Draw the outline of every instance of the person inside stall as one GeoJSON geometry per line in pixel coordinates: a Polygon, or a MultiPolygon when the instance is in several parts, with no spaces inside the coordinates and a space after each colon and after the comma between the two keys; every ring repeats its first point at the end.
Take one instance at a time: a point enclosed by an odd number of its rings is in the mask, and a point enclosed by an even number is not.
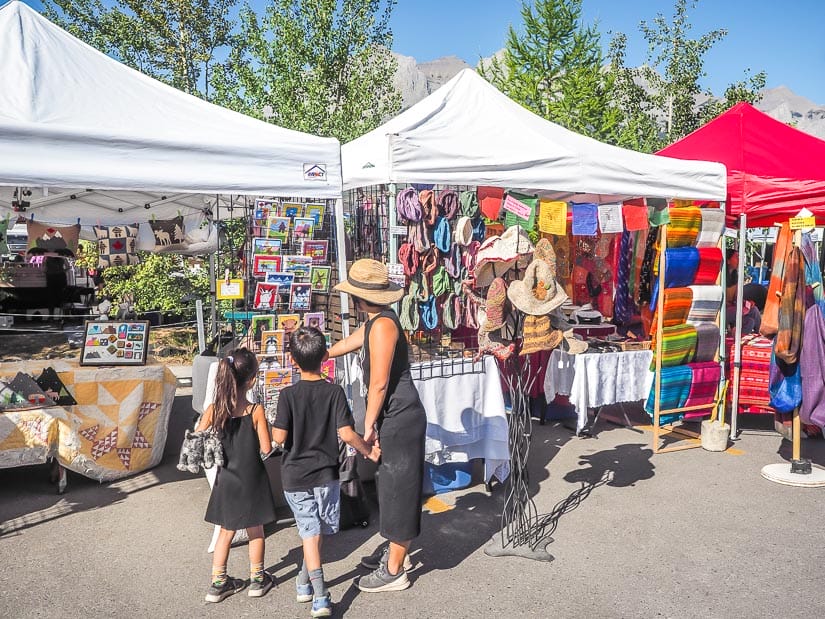
{"type": "MultiPolygon", "coordinates": [[[[762,286],[752,283],[746,275],[743,291],[742,322],[742,335],[758,333],[761,325],[761,312],[764,307],[767,292],[762,286]]],[[[736,308],[739,260],[739,252],[733,248],[728,248],[726,255],[727,268],[726,277],[726,320],[728,333],[732,335],[736,325],[736,308]]]]}

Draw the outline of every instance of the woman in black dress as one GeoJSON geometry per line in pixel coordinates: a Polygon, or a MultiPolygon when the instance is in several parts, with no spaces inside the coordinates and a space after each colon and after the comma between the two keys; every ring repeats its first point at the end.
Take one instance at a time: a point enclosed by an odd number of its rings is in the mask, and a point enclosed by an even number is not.
{"type": "Polygon", "coordinates": [[[361,349],[363,380],[367,388],[364,441],[380,443],[382,454],[377,474],[377,487],[380,516],[380,535],[390,542],[383,553],[364,559],[363,564],[376,570],[358,581],[359,589],[368,592],[391,591],[405,589],[409,586],[405,565],[410,543],[420,532],[426,415],[417,391],[411,379],[407,343],[397,315],[388,306],[398,301],[403,295],[403,289],[388,281],[387,268],[376,260],[363,259],[355,262],[349,271],[347,281],[337,285],[335,289],[353,296],[356,309],[367,314],[368,321],[347,338],[333,345],[328,352],[332,358],[361,349]]]}

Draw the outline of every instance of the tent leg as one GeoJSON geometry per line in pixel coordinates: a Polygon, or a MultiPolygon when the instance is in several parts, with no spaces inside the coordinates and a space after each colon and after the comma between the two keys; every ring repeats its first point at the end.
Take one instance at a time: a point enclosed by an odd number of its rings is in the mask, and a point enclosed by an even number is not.
{"type": "Polygon", "coordinates": [[[743,213],[740,218],[739,235],[739,266],[737,273],[736,318],[734,338],[733,389],[731,417],[731,438],[735,440],[738,436],[738,416],[741,361],[742,321],[744,274],[744,268],[747,222],[747,215],[743,213]]]}

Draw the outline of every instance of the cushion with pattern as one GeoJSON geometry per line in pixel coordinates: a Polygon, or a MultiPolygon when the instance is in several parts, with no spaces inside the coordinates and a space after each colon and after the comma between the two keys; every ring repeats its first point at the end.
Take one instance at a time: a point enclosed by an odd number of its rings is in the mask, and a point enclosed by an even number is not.
{"type": "Polygon", "coordinates": [[[99,267],[104,268],[112,266],[122,266],[135,265],[139,263],[137,252],[137,239],[140,226],[136,223],[131,225],[95,226],[94,230],[98,241],[99,267]]]}

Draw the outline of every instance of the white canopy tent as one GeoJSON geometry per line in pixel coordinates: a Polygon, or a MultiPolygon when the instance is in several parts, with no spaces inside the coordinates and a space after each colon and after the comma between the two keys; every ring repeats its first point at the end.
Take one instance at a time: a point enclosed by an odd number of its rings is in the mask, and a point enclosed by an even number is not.
{"type": "Polygon", "coordinates": [[[600,203],[635,197],[680,198],[724,200],[726,195],[726,171],[723,164],[670,159],[611,146],[575,133],[539,117],[507,97],[470,69],[465,69],[437,91],[382,126],[342,147],[344,189],[389,183],[429,183],[459,185],[485,185],[520,189],[559,199],[600,203]]]}

